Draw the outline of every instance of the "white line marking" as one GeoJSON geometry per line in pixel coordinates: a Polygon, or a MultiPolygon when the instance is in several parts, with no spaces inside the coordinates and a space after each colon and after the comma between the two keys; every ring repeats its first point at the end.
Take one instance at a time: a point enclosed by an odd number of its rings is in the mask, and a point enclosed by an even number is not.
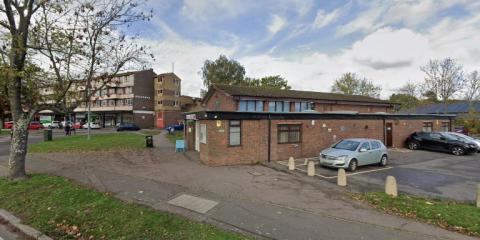
{"type": "MultiPolygon", "coordinates": [[[[346,174],[346,176],[350,176],[365,173],[367,173],[381,171],[386,170],[394,168],[390,166],[389,167],[385,167],[380,169],[375,169],[363,171],[359,171],[354,173],[346,174]]],[[[316,174],[314,175],[322,178],[329,179],[337,178],[337,176],[325,176],[320,174],[316,174]]],[[[294,169],[301,172],[307,173],[307,171],[302,169],[296,168],[294,169]]],[[[288,164],[286,164],[280,161],[276,162],[281,165],[289,167],[288,166],[288,164]]],[[[304,166],[303,164],[301,165],[296,165],[299,166],[304,166]]]]}

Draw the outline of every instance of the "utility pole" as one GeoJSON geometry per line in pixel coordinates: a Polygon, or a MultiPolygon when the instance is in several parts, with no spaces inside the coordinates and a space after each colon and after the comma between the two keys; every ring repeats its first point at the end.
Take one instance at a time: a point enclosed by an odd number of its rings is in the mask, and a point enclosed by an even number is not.
{"type": "Polygon", "coordinates": [[[90,92],[90,88],[91,82],[89,79],[87,86],[86,94],[87,94],[86,100],[87,102],[87,139],[90,140],[91,138],[90,131],[91,113],[91,109],[90,92]]]}

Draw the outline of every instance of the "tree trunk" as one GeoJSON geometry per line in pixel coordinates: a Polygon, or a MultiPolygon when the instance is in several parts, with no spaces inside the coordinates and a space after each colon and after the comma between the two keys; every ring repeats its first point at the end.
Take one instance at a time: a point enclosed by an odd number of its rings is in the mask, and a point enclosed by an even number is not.
{"type": "Polygon", "coordinates": [[[25,160],[27,152],[28,130],[29,119],[24,114],[19,115],[14,122],[12,139],[10,145],[9,168],[9,177],[13,180],[23,180],[27,178],[25,167],[25,160]]]}

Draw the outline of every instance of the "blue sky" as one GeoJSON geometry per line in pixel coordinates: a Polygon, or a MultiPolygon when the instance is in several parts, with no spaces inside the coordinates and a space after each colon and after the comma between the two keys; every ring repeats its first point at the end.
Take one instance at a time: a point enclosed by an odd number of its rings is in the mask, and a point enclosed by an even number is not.
{"type": "Polygon", "coordinates": [[[198,96],[203,84],[199,72],[204,60],[217,58],[220,53],[235,59],[245,66],[248,76],[257,77],[268,75],[283,75],[295,89],[329,91],[334,80],[343,73],[351,71],[367,78],[383,87],[382,97],[386,97],[407,82],[419,82],[424,77],[419,67],[434,58],[455,57],[469,71],[480,70],[480,1],[470,0],[375,1],[361,0],[354,1],[270,0],[150,0],[145,7],[154,11],[154,17],[150,22],[139,24],[134,29],[141,37],[143,42],[151,47],[156,59],[152,66],[158,73],[171,70],[171,63],[175,61],[175,72],[183,81],[183,94],[198,96]]]}

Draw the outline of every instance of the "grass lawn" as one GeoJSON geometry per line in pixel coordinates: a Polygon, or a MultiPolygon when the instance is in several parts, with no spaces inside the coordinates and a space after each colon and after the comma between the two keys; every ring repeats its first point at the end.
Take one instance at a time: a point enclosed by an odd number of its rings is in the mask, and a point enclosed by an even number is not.
{"type": "Polygon", "coordinates": [[[167,134],[165,135],[166,137],[170,142],[175,143],[177,139],[178,140],[182,140],[184,139],[184,135],[182,134],[185,134],[181,131],[175,131],[174,134],[167,134]]]}
{"type": "Polygon", "coordinates": [[[416,197],[400,194],[397,198],[393,198],[383,193],[366,193],[368,194],[357,195],[355,197],[370,204],[374,207],[388,213],[416,219],[436,225],[446,229],[476,236],[480,236],[480,209],[472,205],[416,197]]]}
{"type": "Polygon", "coordinates": [[[194,222],[180,216],[159,212],[140,205],[123,202],[108,195],[73,183],[63,178],[39,174],[35,174],[28,181],[12,182],[4,178],[0,178],[0,207],[9,211],[20,217],[27,224],[43,232],[54,239],[223,239],[247,239],[247,237],[219,229],[211,225],[194,222]]]}
{"type": "Polygon", "coordinates": [[[145,135],[157,135],[163,132],[161,131],[163,130],[157,129],[141,129],[139,132],[145,135]]]}
{"type": "Polygon", "coordinates": [[[11,130],[9,129],[0,129],[0,136],[3,136],[10,135],[11,130]]]}
{"type": "Polygon", "coordinates": [[[81,151],[99,151],[108,150],[127,149],[132,150],[145,148],[145,136],[137,133],[111,133],[107,134],[98,134],[92,135],[90,140],[87,139],[87,135],[76,135],[61,137],[55,137],[54,135],[53,141],[47,142],[41,142],[29,145],[28,151],[31,153],[46,152],[58,152],[81,151]]]}

